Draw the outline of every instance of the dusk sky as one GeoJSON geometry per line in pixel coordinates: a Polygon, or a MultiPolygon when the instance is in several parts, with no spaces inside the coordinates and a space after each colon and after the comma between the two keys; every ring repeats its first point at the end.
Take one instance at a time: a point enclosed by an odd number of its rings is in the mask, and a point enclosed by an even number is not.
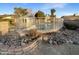
{"type": "Polygon", "coordinates": [[[14,7],[18,7],[27,8],[33,9],[32,10],[33,13],[38,11],[39,10],[40,10],[44,12],[46,13],[44,14],[50,14],[50,10],[53,8],[57,9],[56,10],[56,14],[57,16],[70,15],[74,13],[78,13],[79,15],[79,3],[0,3],[0,14],[12,14],[14,11],[14,7]]]}

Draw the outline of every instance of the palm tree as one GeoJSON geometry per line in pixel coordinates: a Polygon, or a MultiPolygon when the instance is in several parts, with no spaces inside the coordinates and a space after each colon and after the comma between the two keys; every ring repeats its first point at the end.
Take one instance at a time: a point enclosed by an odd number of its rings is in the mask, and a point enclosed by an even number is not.
{"type": "Polygon", "coordinates": [[[55,9],[51,9],[51,16],[56,16],[53,14],[57,11],[55,9]]]}

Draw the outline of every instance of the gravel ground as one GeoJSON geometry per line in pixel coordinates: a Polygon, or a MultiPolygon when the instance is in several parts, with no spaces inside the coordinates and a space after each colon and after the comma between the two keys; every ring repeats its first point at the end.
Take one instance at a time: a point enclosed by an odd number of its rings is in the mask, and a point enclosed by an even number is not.
{"type": "Polygon", "coordinates": [[[3,44],[5,48],[5,46],[12,47],[16,48],[20,46],[25,46],[23,45],[27,46],[26,45],[28,46],[32,41],[33,43],[35,39],[36,41],[36,37],[31,35],[32,36],[23,35],[25,36],[20,36],[19,33],[13,31],[11,32],[10,32],[3,36],[0,36],[0,43],[2,46],[3,44]]]}
{"type": "Polygon", "coordinates": [[[29,53],[29,54],[38,55],[79,55],[79,32],[78,31],[70,30],[66,30],[62,31],[59,31],[55,33],[51,33],[43,35],[42,38],[43,41],[39,44],[37,48],[29,53]],[[44,36],[45,36],[45,37],[44,38],[44,36]],[[47,40],[46,41],[46,39],[47,39],[47,40]]]}
{"type": "Polygon", "coordinates": [[[54,45],[60,45],[66,43],[70,43],[74,44],[79,45],[79,32],[78,31],[70,30],[69,30],[65,29],[67,30],[62,30],[57,32],[51,33],[46,34],[42,36],[42,40],[45,41],[47,38],[47,42],[54,45]]]}
{"type": "MultiPolygon", "coordinates": [[[[79,53],[79,32],[78,31],[70,30],[64,29],[66,30],[61,30],[55,33],[52,33],[44,34],[40,37],[37,39],[42,39],[38,42],[40,43],[37,43],[37,47],[34,48],[27,52],[25,51],[21,51],[15,54],[33,55],[78,55],[79,53]]],[[[18,47],[19,45],[22,46],[23,46],[25,42],[22,42],[28,39],[30,38],[25,37],[19,38],[19,36],[20,35],[17,34],[13,35],[9,37],[10,36],[6,37],[8,36],[4,37],[0,37],[0,48],[3,48],[3,51],[5,52],[1,53],[1,49],[0,52],[0,54],[7,54],[8,53],[4,51],[9,51],[8,50],[8,49],[11,45],[13,47],[14,46],[18,47]],[[16,36],[18,37],[15,37],[16,36]],[[6,39],[3,39],[4,38],[6,39]]],[[[14,54],[16,53],[11,53],[14,54]]]]}

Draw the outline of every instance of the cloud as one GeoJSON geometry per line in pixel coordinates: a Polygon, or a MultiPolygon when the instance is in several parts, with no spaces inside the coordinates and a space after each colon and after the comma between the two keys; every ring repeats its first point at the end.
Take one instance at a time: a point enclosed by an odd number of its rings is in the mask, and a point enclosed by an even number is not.
{"type": "Polygon", "coordinates": [[[52,7],[57,8],[63,8],[68,4],[60,3],[55,3],[57,4],[53,4],[52,7]]]}
{"type": "Polygon", "coordinates": [[[65,13],[67,14],[63,14],[66,15],[73,15],[73,13],[65,13]]]}
{"type": "Polygon", "coordinates": [[[47,3],[49,4],[44,4],[41,9],[46,9],[57,8],[63,8],[68,4],[64,3],[47,3]]]}
{"type": "Polygon", "coordinates": [[[73,15],[74,13],[65,12],[65,13],[62,14],[64,15],[73,15]]]}

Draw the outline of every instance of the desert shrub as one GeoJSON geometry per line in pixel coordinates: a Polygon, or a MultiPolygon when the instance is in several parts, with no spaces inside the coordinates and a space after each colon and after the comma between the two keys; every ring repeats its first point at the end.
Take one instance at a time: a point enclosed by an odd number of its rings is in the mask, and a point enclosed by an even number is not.
{"type": "Polygon", "coordinates": [[[64,26],[68,29],[72,30],[76,30],[78,27],[76,25],[72,24],[70,24],[64,23],[64,26]]]}

